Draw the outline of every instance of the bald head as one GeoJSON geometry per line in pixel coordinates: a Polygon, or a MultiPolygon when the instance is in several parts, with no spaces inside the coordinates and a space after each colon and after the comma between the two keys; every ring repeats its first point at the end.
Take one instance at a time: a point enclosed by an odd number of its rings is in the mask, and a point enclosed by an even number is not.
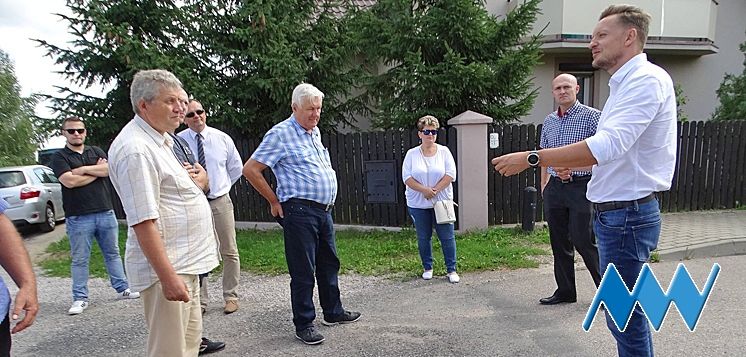
{"type": "Polygon", "coordinates": [[[579,90],[579,86],[577,82],[577,78],[570,74],[564,73],[557,76],[552,82],[552,93],[555,100],[558,104],[562,112],[566,111],[575,104],[579,90]]]}

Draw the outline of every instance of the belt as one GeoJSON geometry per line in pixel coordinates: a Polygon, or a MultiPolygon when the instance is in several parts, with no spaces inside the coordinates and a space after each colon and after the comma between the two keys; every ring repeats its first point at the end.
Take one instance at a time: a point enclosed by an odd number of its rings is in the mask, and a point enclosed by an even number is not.
{"type": "Polygon", "coordinates": [[[570,178],[566,180],[561,178],[557,176],[552,176],[552,178],[564,184],[571,183],[577,181],[581,182],[583,181],[590,180],[591,176],[592,175],[584,175],[580,176],[575,175],[571,176],[570,177],[570,178]]]}
{"type": "Polygon", "coordinates": [[[651,201],[656,198],[655,192],[648,195],[640,199],[629,201],[614,201],[594,204],[594,207],[597,212],[601,212],[606,211],[618,209],[630,206],[632,206],[636,203],[641,204],[651,201]]]}
{"type": "Polygon", "coordinates": [[[209,198],[208,196],[207,200],[209,201],[213,201],[223,197],[225,195],[221,195],[221,196],[213,198],[209,198]]]}
{"type": "Polygon", "coordinates": [[[334,204],[323,204],[310,200],[295,198],[291,198],[286,201],[286,202],[291,203],[297,203],[305,205],[325,211],[329,211],[333,208],[334,204]]]}

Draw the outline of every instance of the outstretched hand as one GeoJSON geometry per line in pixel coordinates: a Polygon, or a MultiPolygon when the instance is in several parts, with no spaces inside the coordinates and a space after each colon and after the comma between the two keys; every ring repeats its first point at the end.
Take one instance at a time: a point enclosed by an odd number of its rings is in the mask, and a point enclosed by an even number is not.
{"type": "Polygon", "coordinates": [[[491,163],[500,174],[504,176],[510,176],[521,172],[530,167],[527,160],[528,152],[516,152],[491,159],[491,163]]]}

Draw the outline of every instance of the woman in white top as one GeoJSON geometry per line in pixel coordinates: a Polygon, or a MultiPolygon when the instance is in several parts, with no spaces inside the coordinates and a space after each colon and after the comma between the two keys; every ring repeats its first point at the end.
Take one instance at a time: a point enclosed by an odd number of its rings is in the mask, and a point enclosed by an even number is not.
{"type": "Polygon", "coordinates": [[[402,169],[402,178],[406,186],[406,195],[408,210],[416,228],[418,240],[418,246],[424,270],[423,279],[428,280],[433,277],[432,236],[433,225],[441,244],[450,283],[457,283],[460,279],[456,271],[456,247],[453,223],[441,224],[436,223],[433,203],[442,200],[453,200],[452,182],[456,180],[456,165],[450,150],[446,147],[435,143],[439,126],[438,119],[430,115],[420,118],[417,122],[418,135],[422,142],[420,146],[410,149],[405,156],[402,169]]]}

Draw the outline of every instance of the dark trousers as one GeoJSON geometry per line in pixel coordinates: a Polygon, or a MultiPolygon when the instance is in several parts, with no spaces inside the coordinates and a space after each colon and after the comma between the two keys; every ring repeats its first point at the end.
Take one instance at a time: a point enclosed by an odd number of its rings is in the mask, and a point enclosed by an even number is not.
{"type": "Polygon", "coordinates": [[[284,202],[282,206],[284,214],[284,219],[276,218],[284,229],[285,254],[290,276],[291,300],[293,315],[293,322],[297,332],[312,326],[316,315],[313,300],[313,292],[316,281],[318,285],[319,299],[324,315],[330,318],[335,318],[344,313],[340,299],[340,294],[338,284],[338,273],[340,265],[336,250],[333,222],[331,212],[299,203],[292,203],[284,202]]]}
{"type": "Polygon", "coordinates": [[[551,245],[554,258],[554,272],[557,288],[555,295],[564,299],[576,299],[577,295],[576,290],[574,262],[574,254],[575,248],[581,256],[596,286],[599,286],[601,279],[598,250],[592,226],[593,212],[593,204],[586,199],[586,192],[588,179],[582,179],[567,183],[551,178],[543,193],[545,217],[549,228],[551,245]]]}
{"type": "Polygon", "coordinates": [[[9,315],[6,315],[4,319],[0,325],[0,357],[9,357],[11,348],[11,337],[10,328],[9,315]]]}

